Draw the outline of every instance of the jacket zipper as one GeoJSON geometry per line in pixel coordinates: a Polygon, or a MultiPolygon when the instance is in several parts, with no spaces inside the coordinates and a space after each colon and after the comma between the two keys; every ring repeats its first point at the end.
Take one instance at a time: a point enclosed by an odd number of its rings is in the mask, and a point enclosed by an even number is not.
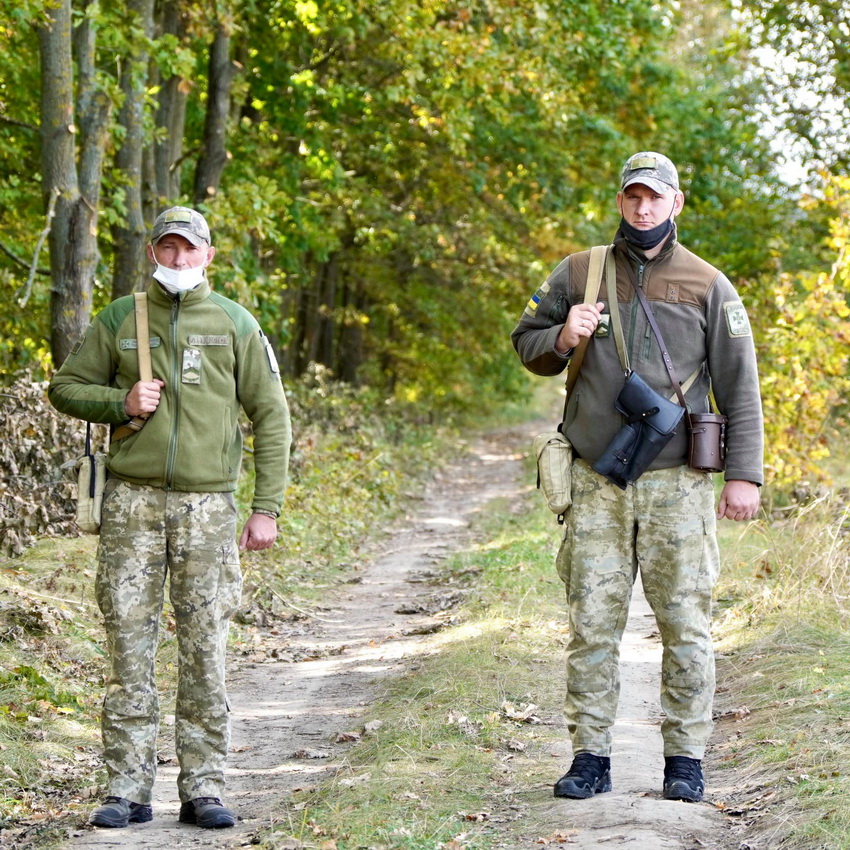
{"type": "Polygon", "coordinates": [[[180,386],[178,365],[177,334],[177,325],[180,302],[179,297],[174,300],[171,308],[170,329],[172,356],[171,385],[172,389],[174,410],[172,418],[172,424],[168,447],[165,477],[165,490],[172,489],[177,450],[177,440],[180,410],[180,386]]]}
{"type": "MultiPolygon", "coordinates": [[[[628,350],[633,356],[634,352],[634,337],[639,301],[636,294],[632,300],[629,334],[628,346],[628,350]]],[[[641,262],[638,266],[637,271],[637,285],[642,288],[643,284],[643,277],[646,264],[641,262]]]]}

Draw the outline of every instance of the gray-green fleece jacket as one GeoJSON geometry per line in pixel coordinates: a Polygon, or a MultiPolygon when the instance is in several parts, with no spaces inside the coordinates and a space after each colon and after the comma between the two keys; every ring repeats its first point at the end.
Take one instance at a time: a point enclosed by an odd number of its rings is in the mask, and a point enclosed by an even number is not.
{"type": "MultiPolygon", "coordinates": [[[[736,291],[724,275],[675,241],[675,234],[659,255],[651,260],[631,249],[619,231],[614,241],[618,306],[631,367],[657,391],[669,397],[674,391],[652,331],[630,280],[642,286],[667,346],[680,384],[698,369],[700,374],[685,396],[691,412],[708,412],[710,388],[720,411],[728,417],[726,479],[763,483],[763,422],[755,351],[747,314],[736,291]]],[[[625,381],[612,328],[605,337],[598,331],[589,343],[574,391],[568,402],[564,431],[581,458],[595,463],[625,421],[613,404],[625,381]]],[[[512,335],[512,342],[525,367],[537,375],[557,375],[565,369],[570,358],[555,351],[555,343],[572,305],[583,302],[590,255],[589,250],[566,257],[533,296],[512,335]]],[[[652,464],[650,470],[687,464],[687,438],[684,419],[670,442],[652,464]]],[[[604,277],[598,299],[611,311],[604,277]]]]}
{"type": "MultiPolygon", "coordinates": [[[[228,492],[236,489],[242,456],[242,439],[237,417],[241,405],[253,425],[256,478],[252,508],[280,513],[285,488],[291,438],[289,411],[274,354],[254,317],[240,305],[210,290],[206,280],[198,287],[173,298],[154,281],[147,290],[153,376],[166,383],[158,407],[142,430],[110,445],[108,467],[110,476],[146,486],[188,492],[228,492]]],[[[49,384],[48,397],[57,410],[87,421],[117,425],[129,420],[123,406],[126,394],[139,379],[133,296],[124,296],[107,305],[96,317],[49,384]]]]}

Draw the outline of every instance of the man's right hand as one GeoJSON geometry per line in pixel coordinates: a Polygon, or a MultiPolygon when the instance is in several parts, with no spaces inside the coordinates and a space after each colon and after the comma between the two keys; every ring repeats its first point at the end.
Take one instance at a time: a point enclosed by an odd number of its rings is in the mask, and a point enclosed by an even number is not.
{"type": "Polygon", "coordinates": [[[156,378],[149,382],[141,381],[137,382],[125,397],[124,402],[124,409],[129,417],[146,416],[154,412],[157,408],[160,402],[161,391],[165,384],[162,380],[156,378]]]}
{"type": "Polygon", "coordinates": [[[563,354],[577,346],[583,337],[589,338],[593,335],[600,320],[601,313],[604,308],[604,302],[598,302],[594,304],[582,304],[574,305],[570,310],[566,321],[560,332],[555,344],[556,351],[563,354]]]}

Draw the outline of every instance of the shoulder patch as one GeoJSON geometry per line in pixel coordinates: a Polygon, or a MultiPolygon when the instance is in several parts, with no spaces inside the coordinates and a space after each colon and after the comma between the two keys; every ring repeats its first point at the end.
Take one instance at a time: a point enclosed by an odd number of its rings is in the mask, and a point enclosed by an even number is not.
{"type": "Polygon", "coordinates": [[[535,316],[540,303],[545,296],[547,295],[551,288],[547,280],[541,286],[529,300],[527,304],[524,312],[531,316],[535,316]]]}
{"type": "Polygon", "coordinates": [[[91,323],[83,334],[76,342],[70,352],[70,355],[76,355],[81,349],[86,340],[88,334],[91,328],[91,323]]]}
{"type": "Polygon", "coordinates": [[[748,317],[744,305],[739,301],[731,301],[723,303],[729,337],[749,337],[751,333],[748,317]]]}
{"type": "Polygon", "coordinates": [[[280,369],[276,359],[274,351],[270,342],[261,329],[258,331],[262,343],[264,347],[271,371],[276,375],[280,376],[280,369]]]}

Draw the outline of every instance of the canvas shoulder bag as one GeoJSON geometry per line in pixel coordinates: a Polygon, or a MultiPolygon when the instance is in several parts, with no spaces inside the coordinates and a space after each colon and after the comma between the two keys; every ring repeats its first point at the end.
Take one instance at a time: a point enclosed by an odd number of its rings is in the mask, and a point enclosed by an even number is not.
{"type": "MultiPolygon", "coordinates": [[[[573,460],[573,448],[561,429],[566,416],[568,401],[577,379],[590,338],[582,338],[574,353],[568,368],[568,375],[566,383],[564,409],[561,422],[556,429],[538,434],[533,441],[532,449],[537,465],[537,487],[542,491],[549,509],[557,515],[559,524],[563,524],[566,512],[571,507],[571,472],[573,460]]],[[[596,303],[606,259],[610,254],[610,246],[596,246],[591,249],[584,303],[589,304],[596,303]]]]}
{"type": "Polygon", "coordinates": [[[63,469],[69,468],[76,471],[78,488],[75,521],[81,531],[95,534],[99,533],[101,522],[101,509],[106,480],[106,471],[107,453],[102,451],[92,451],[91,422],[87,423],[84,455],[62,464],[63,469]]]}

